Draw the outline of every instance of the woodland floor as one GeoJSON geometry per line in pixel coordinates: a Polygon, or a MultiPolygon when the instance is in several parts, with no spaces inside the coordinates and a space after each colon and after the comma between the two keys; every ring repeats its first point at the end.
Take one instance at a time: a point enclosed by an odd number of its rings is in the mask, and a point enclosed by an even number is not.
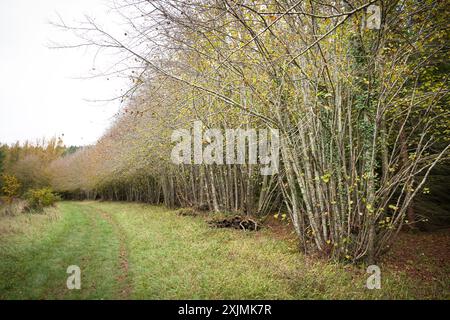
{"type": "Polygon", "coordinates": [[[278,228],[265,228],[257,232],[210,228],[203,217],[183,217],[165,208],[132,203],[62,202],[55,208],[48,209],[45,214],[24,214],[14,217],[0,217],[0,299],[229,299],[401,299],[424,298],[450,299],[449,231],[427,234],[405,234],[400,237],[393,249],[381,262],[382,289],[370,290],[365,287],[367,276],[364,266],[343,265],[299,254],[294,237],[280,235],[278,228]],[[68,290],[66,286],[67,275],[66,270],[69,265],[78,265],[81,270],[81,290],[68,290]]]}

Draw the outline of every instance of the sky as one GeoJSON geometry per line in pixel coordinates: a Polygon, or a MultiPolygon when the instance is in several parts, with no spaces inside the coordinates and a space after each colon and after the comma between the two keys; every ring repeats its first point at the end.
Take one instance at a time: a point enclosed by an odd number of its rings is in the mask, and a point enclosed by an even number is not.
{"type": "Polygon", "coordinates": [[[71,32],[64,32],[49,24],[51,20],[55,21],[59,14],[67,24],[82,20],[85,14],[93,16],[105,24],[112,23],[105,0],[0,0],[0,143],[12,143],[26,140],[35,141],[42,138],[61,137],[66,145],[85,145],[94,143],[102,134],[111,122],[120,105],[119,100],[107,101],[119,95],[126,85],[125,80],[100,78],[88,79],[92,71],[98,64],[109,65],[114,63],[114,56],[99,56],[94,59],[94,53],[85,49],[56,49],[48,47],[53,43],[65,43],[74,39],[71,32]]]}

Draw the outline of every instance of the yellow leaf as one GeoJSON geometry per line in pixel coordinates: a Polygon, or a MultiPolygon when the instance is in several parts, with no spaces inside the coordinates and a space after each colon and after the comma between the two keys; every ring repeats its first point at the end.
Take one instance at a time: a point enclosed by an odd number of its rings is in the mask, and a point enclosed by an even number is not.
{"type": "Polygon", "coordinates": [[[393,210],[395,211],[399,209],[397,206],[390,204],[388,207],[393,210]]]}

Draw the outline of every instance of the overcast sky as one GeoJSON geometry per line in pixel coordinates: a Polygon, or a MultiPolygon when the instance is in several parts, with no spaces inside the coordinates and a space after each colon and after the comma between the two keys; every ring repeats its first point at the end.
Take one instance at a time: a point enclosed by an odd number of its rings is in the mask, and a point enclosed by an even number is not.
{"type": "Polygon", "coordinates": [[[100,56],[94,61],[93,52],[88,52],[84,49],[48,49],[50,41],[62,42],[73,37],[67,32],[65,33],[48,24],[48,20],[55,20],[56,13],[60,14],[66,22],[79,21],[87,14],[106,21],[108,16],[108,8],[103,0],[0,0],[0,143],[12,143],[16,141],[34,140],[38,138],[64,135],[64,142],[68,145],[83,145],[95,142],[108,126],[119,107],[119,102],[92,102],[87,100],[97,100],[108,99],[118,95],[126,84],[122,80],[108,81],[104,78],[86,79],[95,64],[111,62],[113,58],[100,56]]]}

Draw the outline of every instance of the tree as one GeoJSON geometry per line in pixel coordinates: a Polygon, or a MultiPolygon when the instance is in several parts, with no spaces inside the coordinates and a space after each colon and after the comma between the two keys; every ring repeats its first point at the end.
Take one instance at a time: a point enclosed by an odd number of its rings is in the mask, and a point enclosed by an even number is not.
{"type": "Polygon", "coordinates": [[[371,263],[384,252],[406,221],[406,213],[435,165],[448,157],[449,141],[440,141],[437,146],[435,125],[448,126],[448,112],[440,110],[448,99],[447,77],[437,76],[423,82],[435,56],[445,57],[445,4],[438,1],[345,1],[341,7],[321,3],[289,0],[263,3],[253,2],[202,0],[185,1],[155,0],[145,2],[129,0],[116,8],[127,23],[123,33],[109,32],[89,17],[81,26],[70,26],[60,21],[60,28],[73,30],[83,40],[75,45],[113,51],[129,62],[125,70],[132,81],[131,88],[121,98],[127,105],[110,130],[93,148],[80,152],[58,164],[61,169],[68,165],[83,171],[70,173],[71,179],[90,196],[100,195],[109,199],[161,201],[170,206],[179,205],[202,206],[205,202],[210,210],[236,210],[263,214],[274,210],[287,210],[304,251],[316,250],[327,256],[354,262],[365,260],[371,263]],[[206,127],[277,128],[281,136],[281,172],[269,179],[258,177],[254,166],[183,165],[176,167],[170,161],[170,134],[173,129],[188,129],[191,121],[201,119],[206,127]],[[380,29],[368,29],[365,21],[368,10],[375,3],[382,14],[380,29]]]}
{"type": "MultiPolygon", "coordinates": [[[[6,147],[2,145],[1,147],[0,145],[0,177],[3,175],[4,169],[4,162],[6,155],[6,147]]],[[[2,187],[2,180],[0,179],[0,190],[2,187]]]]}

